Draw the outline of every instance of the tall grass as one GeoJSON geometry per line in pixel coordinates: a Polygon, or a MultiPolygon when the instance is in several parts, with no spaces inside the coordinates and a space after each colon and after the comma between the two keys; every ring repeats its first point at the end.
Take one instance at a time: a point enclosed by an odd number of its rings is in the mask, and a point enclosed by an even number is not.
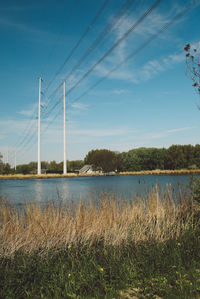
{"type": "Polygon", "coordinates": [[[182,197],[176,205],[172,198],[171,190],[169,188],[166,194],[160,195],[157,188],[154,188],[148,193],[147,200],[137,197],[131,201],[117,200],[112,196],[108,198],[104,195],[97,203],[90,201],[86,203],[80,202],[75,206],[71,203],[67,202],[63,204],[57,205],[53,202],[46,204],[44,208],[38,203],[27,203],[23,209],[18,209],[7,200],[1,200],[0,205],[0,251],[1,256],[12,256],[15,252],[21,250],[28,253],[40,250],[41,254],[46,253],[52,249],[60,249],[82,245],[90,248],[95,244],[100,242],[106,245],[116,246],[152,242],[157,241],[164,242],[170,239],[177,239],[186,232],[193,222],[193,213],[196,208],[190,199],[181,195],[182,197]]]}

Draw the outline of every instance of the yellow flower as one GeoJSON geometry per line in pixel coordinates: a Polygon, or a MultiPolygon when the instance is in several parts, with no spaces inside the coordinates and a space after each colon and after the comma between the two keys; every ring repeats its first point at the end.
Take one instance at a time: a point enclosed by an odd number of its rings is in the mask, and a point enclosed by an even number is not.
{"type": "Polygon", "coordinates": [[[181,246],[181,243],[177,243],[178,246],[181,246]]]}
{"type": "Polygon", "coordinates": [[[68,249],[72,248],[71,247],[70,243],[68,246],[68,249]]]}
{"type": "Polygon", "coordinates": [[[104,271],[104,269],[100,267],[99,271],[100,269],[100,272],[102,272],[104,271]]]}

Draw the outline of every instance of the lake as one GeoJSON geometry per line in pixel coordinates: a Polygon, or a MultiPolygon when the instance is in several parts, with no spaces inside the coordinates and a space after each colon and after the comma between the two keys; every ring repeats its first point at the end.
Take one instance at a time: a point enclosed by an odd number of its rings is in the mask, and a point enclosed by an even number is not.
{"type": "Polygon", "coordinates": [[[137,195],[145,197],[148,191],[156,184],[158,184],[160,190],[166,190],[166,184],[171,184],[174,190],[174,198],[178,194],[178,190],[184,190],[189,181],[189,175],[142,175],[134,176],[128,175],[126,176],[114,176],[92,177],[59,178],[43,179],[7,180],[0,180],[0,196],[4,198],[9,198],[14,203],[18,205],[22,204],[25,202],[32,202],[36,201],[42,204],[48,201],[55,200],[72,201],[70,200],[76,201],[80,199],[84,200],[91,199],[95,200],[99,198],[103,195],[114,195],[115,197],[130,200],[137,195]]]}

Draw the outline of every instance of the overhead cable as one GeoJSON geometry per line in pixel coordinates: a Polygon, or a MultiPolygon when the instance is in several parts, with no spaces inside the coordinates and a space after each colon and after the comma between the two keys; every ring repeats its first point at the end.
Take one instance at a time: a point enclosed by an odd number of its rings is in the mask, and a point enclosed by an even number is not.
{"type": "Polygon", "coordinates": [[[98,85],[108,77],[115,71],[119,68],[130,59],[140,52],[141,51],[147,46],[156,38],[162,33],[166,30],[175,22],[192,8],[200,3],[200,0],[194,0],[196,1],[192,1],[190,5],[182,10],[176,16],[172,18],[173,19],[166,24],[159,30],[154,34],[146,41],[135,50],[122,61],[109,71],[105,76],[100,79],[84,92],[79,96],[74,99],[70,104],[72,104],[77,101],[79,100],[87,94],[98,85]]]}
{"type": "Polygon", "coordinates": [[[89,47],[85,54],[82,57],[65,78],[66,81],[80,66],[83,62],[88,56],[98,45],[103,39],[111,30],[117,23],[120,19],[125,13],[135,0],[127,0],[123,6],[120,9],[115,17],[113,17],[113,20],[109,23],[95,40],[89,47]]]}
{"type": "Polygon", "coordinates": [[[95,16],[92,21],[87,28],[81,37],[75,45],[71,50],[69,54],[63,63],[57,71],[53,78],[51,80],[47,87],[47,89],[48,89],[57,76],[62,70],[66,64],[70,59],[75,51],[79,46],[83,40],[87,35],[88,33],[96,22],[99,17],[102,13],[108,4],[111,0],[105,0],[103,4],[100,8],[96,15],[95,16]]]}
{"type": "Polygon", "coordinates": [[[127,38],[130,33],[148,16],[158,5],[161,1],[162,0],[157,0],[135,23],[125,32],[112,47],[107,51],[106,52],[91,68],[80,78],[78,82],[71,87],[68,92],[68,94],[72,92],[90,73],[109,55],[125,38],[127,38]]]}

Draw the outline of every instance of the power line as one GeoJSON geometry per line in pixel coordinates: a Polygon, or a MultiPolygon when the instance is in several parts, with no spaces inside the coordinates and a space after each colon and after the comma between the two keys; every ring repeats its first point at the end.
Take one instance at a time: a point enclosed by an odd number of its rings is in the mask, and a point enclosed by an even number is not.
{"type": "Polygon", "coordinates": [[[44,134],[48,129],[51,125],[62,112],[63,108],[62,106],[61,109],[56,113],[54,117],[49,123],[43,131],[42,134],[44,134]]]}
{"type": "MultiPolygon", "coordinates": [[[[116,48],[137,26],[154,10],[160,2],[162,0],[157,0],[150,8],[146,10],[144,14],[139,18],[139,20],[134,23],[117,41],[96,63],[88,70],[76,84],[69,89],[68,94],[72,92],[88,75],[92,72],[95,67],[99,64],[116,48]]],[[[132,0],[130,2],[130,0],[126,2],[126,7],[125,5],[121,8],[120,13],[121,14],[127,7],[128,4],[129,6],[132,2],[132,0]]],[[[58,89],[63,85],[61,84],[60,84],[53,93],[56,93],[58,89]]],[[[55,105],[56,107],[58,103],[57,103],[52,107],[51,112],[54,108],[55,105]]],[[[52,93],[51,97],[53,95],[52,93]]],[[[119,13],[118,14],[119,16],[119,13]]],[[[66,78],[65,79],[66,81],[66,78]]]]}
{"type": "Polygon", "coordinates": [[[45,118],[47,118],[56,107],[61,103],[62,97],[60,97],[53,106],[52,106],[50,110],[45,113],[45,118]]]}
{"type": "Polygon", "coordinates": [[[27,126],[22,133],[22,135],[17,141],[13,147],[17,147],[21,146],[25,142],[27,138],[30,134],[33,129],[34,129],[35,125],[34,120],[37,119],[37,108],[38,110],[37,104],[35,107],[32,115],[30,121],[27,126]]]}
{"type": "MultiPolygon", "coordinates": [[[[118,23],[120,19],[130,7],[135,0],[127,0],[117,13],[115,17],[113,17],[113,19],[110,24],[107,25],[100,34],[95,40],[89,47],[85,54],[84,54],[78,62],[73,68],[70,72],[65,78],[64,81],[66,81],[78,68],[88,56],[98,45],[103,39],[114,27],[118,23]]],[[[52,93],[49,97],[50,98],[55,94],[62,85],[64,83],[60,83],[60,84],[52,93]]]]}
{"type": "Polygon", "coordinates": [[[30,119],[30,121],[22,133],[22,141],[20,141],[21,137],[19,138],[13,147],[21,145],[22,142],[23,144],[23,140],[28,133],[31,129],[31,128],[33,125],[32,121],[36,118],[36,112],[37,108],[35,108],[33,113],[30,119]]]}
{"type": "Polygon", "coordinates": [[[109,23],[95,40],[89,47],[85,54],[82,57],[65,78],[66,81],[76,70],[83,62],[88,56],[98,45],[103,39],[111,30],[117,23],[126,11],[132,4],[135,0],[127,0],[125,4],[121,7],[117,14],[113,19],[111,23],[109,23]]]}
{"type": "Polygon", "coordinates": [[[124,39],[128,37],[128,36],[143,20],[157,7],[161,0],[157,0],[139,19],[136,23],[135,23],[127,30],[123,36],[119,38],[117,42],[97,61],[79,80],[76,84],[69,89],[68,94],[72,92],[90,73],[109,55],[124,39]]]}
{"type": "Polygon", "coordinates": [[[158,36],[163,32],[169,28],[167,27],[169,27],[181,17],[189,10],[194,6],[196,6],[200,1],[198,0],[194,0],[189,6],[184,9],[179,13],[169,22],[162,27],[158,32],[153,35],[146,41],[129,55],[122,61],[118,64],[103,77],[100,79],[84,92],[79,96],[73,100],[70,104],[74,104],[73,103],[78,101],[79,100],[87,94],[93,89],[97,86],[108,77],[115,71],[130,59],[140,52],[158,36]]]}
{"type": "Polygon", "coordinates": [[[47,87],[47,89],[48,89],[57,76],[62,70],[66,64],[70,59],[75,51],[79,46],[83,40],[87,35],[88,33],[96,22],[98,18],[99,18],[103,11],[111,0],[105,0],[103,4],[100,8],[99,10],[95,16],[92,21],[89,25],[86,30],[78,41],[75,45],[71,50],[69,54],[62,65],[60,67],[57,71],[53,78],[51,80],[47,87]]]}

